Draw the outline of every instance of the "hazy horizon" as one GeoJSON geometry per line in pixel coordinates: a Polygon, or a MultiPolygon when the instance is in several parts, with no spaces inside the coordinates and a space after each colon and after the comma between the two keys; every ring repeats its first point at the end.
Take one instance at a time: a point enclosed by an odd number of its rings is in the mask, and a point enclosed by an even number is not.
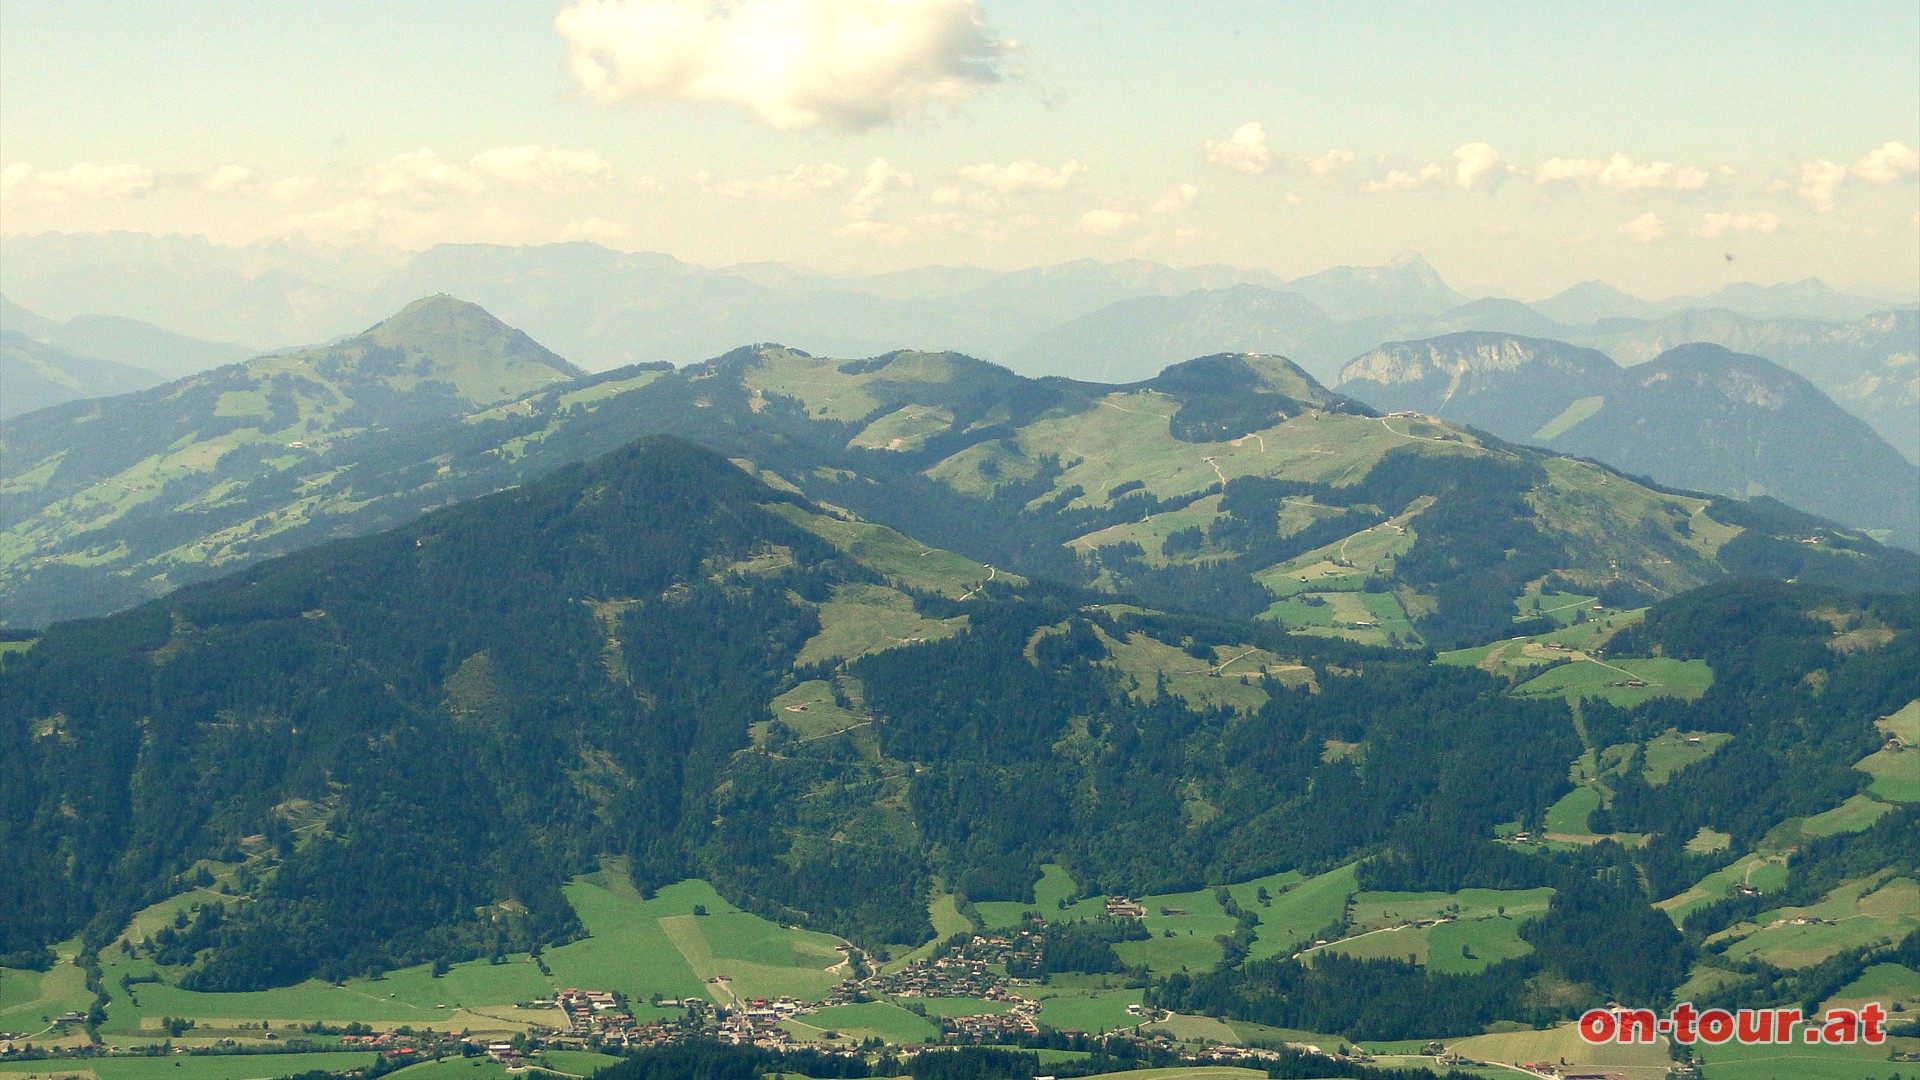
{"type": "Polygon", "coordinates": [[[579,238],[713,268],[768,261],[851,274],[948,265],[1004,270],[1139,257],[1177,267],[1221,264],[1294,278],[1333,266],[1373,266],[1415,249],[1461,292],[1536,300],[1591,279],[1649,299],[1707,294],[1727,283],[1822,280],[1836,288],[1899,298],[1920,293],[1920,10],[1908,4],[1557,8],[1373,6],[1364,20],[1336,10],[1233,3],[1199,12],[1147,4],[1093,11],[1015,0],[611,0],[311,11],[212,1],[192,9],[17,0],[0,13],[0,237],[108,231],[197,235],[227,246],[281,238],[416,251],[441,243],[543,244],[579,238]]]}

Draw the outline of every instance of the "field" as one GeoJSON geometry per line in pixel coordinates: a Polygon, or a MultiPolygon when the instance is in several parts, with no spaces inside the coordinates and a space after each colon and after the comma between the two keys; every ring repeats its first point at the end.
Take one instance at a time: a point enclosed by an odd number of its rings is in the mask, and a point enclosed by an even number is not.
{"type": "MultiPolygon", "coordinates": [[[[770,704],[773,719],[786,726],[797,739],[804,740],[826,737],[868,722],[863,714],[839,707],[834,700],[833,686],[823,680],[807,680],[775,698],[770,704]]],[[[838,680],[852,707],[857,709],[861,700],[859,680],[843,676],[838,680]]],[[[749,726],[757,745],[765,745],[772,721],[761,720],[749,726]]]]}
{"type": "Polygon", "coordinates": [[[1738,884],[1750,884],[1764,893],[1776,891],[1785,885],[1788,876],[1783,855],[1752,854],[1714,872],[1681,893],[1658,902],[1654,906],[1666,911],[1677,925],[1689,914],[1698,908],[1727,897],[1738,884]]]}
{"type": "Polygon", "coordinates": [[[1248,958],[1256,960],[1290,953],[1312,941],[1315,934],[1344,917],[1348,900],[1356,890],[1355,867],[1350,865],[1304,881],[1272,897],[1270,907],[1239,900],[1246,909],[1259,915],[1261,922],[1248,958]]]}
{"type": "Polygon", "coordinates": [[[1843,950],[1884,941],[1897,941],[1920,926],[1920,884],[1906,877],[1884,882],[1872,878],[1851,882],[1832,891],[1815,904],[1806,907],[1774,909],[1707,940],[1736,939],[1724,951],[1729,960],[1737,961],[1752,957],[1788,970],[1808,967],[1843,950]],[[1822,920],[1795,924],[1795,919],[1822,920]]]}
{"type": "Polygon", "coordinates": [[[43,1017],[50,1018],[69,1011],[85,1011],[93,1002],[93,994],[86,989],[84,972],[64,959],[45,973],[9,968],[0,968],[0,1030],[36,1032],[48,1025],[43,1017]]]}
{"type": "Polygon", "coordinates": [[[1890,1061],[1890,1051],[1920,1052],[1920,1039],[1889,1039],[1884,1046],[1825,1046],[1787,1045],[1742,1046],[1730,1043],[1719,1047],[1697,1045],[1695,1057],[1706,1065],[1705,1075],[1713,1080],[1888,1080],[1896,1076],[1910,1078],[1917,1072],[1914,1064],[1890,1061]]]}
{"type": "Polygon", "coordinates": [[[1361,579],[1344,579],[1336,583],[1350,587],[1326,591],[1300,592],[1272,604],[1261,617],[1278,621],[1292,630],[1317,635],[1338,637],[1366,644],[1418,644],[1421,639],[1398,595],[1391,592],[1368,593],[1360,589],[1361,579]]]}
{"type": "Polygon", "coordinates": [[[974,906],[986,929],[1015,926],[1019,924],[1023,912],[1031,910],[1040,912],[1046,919],[1067,918],[1094,918],[1105,913],[1101,898],[1093,897],[1082,899],[1063,907],[1062,903],[1080,895],[1080,890],[1063,867],[1050,863],[1042,866],[1042,875],[1034,887],[1035,900],[1030,903],[1014,901],[994,901],[976,902],[974,906]]]}
{"type": "Polygon", "coordinates": [[[486,1057],[451,1057],[436,1061],[425,1061],[396,1071],[392,1076],[402,1076],[407,1080],[508,1080],[512,1077],[540,1080],[548,1076],[587,1078],[598,1070],[622,1060],[609,1055],[588,1052],[547,1050],[529,1057],[530,1070],[520,1072],[486,1057]]]}
{"type": "MultiPolygon", "coordinates": [[[[1042,419],[1023,428],[1018,435],[1018,447],[1029,460],[1055,453],[1068,468],[1055,482],[1054,492],[1078,485],[1087,493],[1071,506],[1104,505],[1107,492],[1125,480],[1141,479],[1150,493],[1162,498],[1200,490],[1240,475],[1260,475],[1323,482],[1363,475],[1386,451],[1409,440],[1375,419],[1348,415],[1310,413],[1226,443],[1187,443],[1172,438],[1167,427],[1176,402],[1154,390],[1109,393],[1090,410],[1042,419]]],[[[1449,445],[1449,449],[1465,450],[1465,442],[1449,445]]]]}
{"type": "MultiPolygon", "coordinates": [[[[1343,918],[1348,898],[1355,892],[1354,867],[1348,866],[1308,880],[1291,871],[1227,887],[1238,905],[1261,920],[1249,956],[1255,960],[1288,953],[1309,942],[1315,933],[1343,918]],[[1266,905],[1258,901],[1258,893],[1264,886],[1270,895],[1266,905]]],[[[1144,923],[1155,936],[1151,940],[1118,944],[1115,951],[1128,963],[1148,963],[1157,974],[1179,970],[1182,963],[1195,972],[1218,962],[1221,952],[1211,936],[1232,931],[1233,925],[1209,889],[1190,893],[1135,898],[1148,910],[1144,923]],[[1160,915],[1160,907],[1185,908],[1187,915],[1160,915]],[[1175,930],[1173,939],[1163,936],[1167,929],[1175,930]]],[[[1060,905],[1080,892],[1064,868],[1048,863],[1035,887],[1036,902],[979,902],[974,905],[986,928],[1016,925],[1023,911],[1036,910],[1049,919],[1096,918],[1104,913],[1103,897],[1091,897],[1060,905]]]]}
{"type": "Polygon", "coordinates": [[[892,587],[861,583],[844,583],[835,587],[832,598],[819,606],[820,631],[804,645],[794,663],[803,666],[831,660],[848,659],[910,643],[938,640],[954,635],[967,625],[965,615],[943,620],[928,619],[915,611],[911,598],[892,587]]]}
{"type": "Polygon", "coordinates": [[[1139,544],[1143,550],[1142,561],[1153,566],[1164,566],[1172,562],[1162,552],[1165,540],[1172,534],[1190,527],[1205,529],[1220,515],[1221,495],[1210,495],[1181,508],[1153,514],[1138,521],[1125,522],[1088,533],[1069,542],[1067,546],[1080,554],[1114,544],[1130,542],[1139,544]]]}
{"type": "MultiPolygon", "coordinates": [[[[1417,538],[1417,530],[1409,526],[1434,500],[1424,496],[1413,501],[1403,512],[1383,523],[1359,531],[1256,573],[1254,578],[1282,601],[1294,596],[1358,590],[1369,575],[1391,571],[1393,560],[1410,550],[1417,538]]],[[[1277,605],[1266,617],[1279,618],[1277,605]]]]}
{"type": "Polygon", "coordinates": [[[1874,799],[1867,794],[1855,794],[1837,807],[1801,820],[1799,826],[1802,835],[1810,838],[1862,831],[1868,828],[1883,815],[1893,809],[1891,805],[1874,799]]]}
{"type": "Polygon", "coordinates": [[[1017,586],[1026,580],[1018,575],[992,571],[989,567],[943,549],[933,548],[884,526],[811,513],[789,503],[773,503],[765,508],[816,534],[829,543],[904,586],[957,598],[977,587],[990,576],[1017,586]]]}
{"type": "MultiPolygon", "coordinates": [[[[1127,1006],[1141,1004],[1143,992],[1139,989],[1078,987],[1049,985],[1037,989],[1033,995],[1041,1001],[1040,1022],[1057,1029],[1078,1030],[1096,1034],[1144,1024],[1144,1018],[1127,1012],[1127,1006]]],[[[1054,982],[1066,981],[1055,975],[1054,982]]]]}
{"type": "Polygon", "coordinates": [[[1591,835],[1588,823],[1590,815],[1601,806],[1602,798],[1600,790],[1592,784],[1583,784],[1575,788],[1549,808],[1544,820],[1545,828],[1549,835],[1575,836],[1591,835]]]}
{"type": "Polygon", "coordinates": [[[1574,626],[1581,612],[1593,612],[1598,600],[1597,596],[1592,596],[1544,591],[1536,586],[1529,586],[1523,595],[1515,600],[1516,619],[1542,617],[1561,627],[1574,626]]]}
{"type": "Polygon", "coordinates": [[[1262,675],[1270,675],[1286,686],[1312,683],[1313,673],[1304,666],[1267,651],[1247,646],[1214,646],[1211,659],[1197,658],[1180,649],[1138,632],[1128,633],[1124,641],[1117,641],[1103,631],[1096,630],[1109,652],[1108,664],[1129,675],[1136,685],[1135,696],[1152,701],[1159,676],[1165,676],[1168,692],[1196,708],[1220,706],[1250,713],[1265,705],[1268,696],[1258,683],[1262,675]]]}
{"type": "Polygon", "coordinates": [[[886,1002],[869,1002],[825,1008],[804,1018],[785,1021],[783,1025],[798,1038],[811,1041],[822,1040],[829,1031],[842,1038],[850,1037],[856,1041],[878,1038],[891,1043],[909,1043],[929,1041],[938,1038],[939,1030],[935,1024],[897,1005],[886,1002]]]}
{"type": "MultiPolygon", "coordinates": [[[[618,865],[570,883],[565,892],[590,936],[544,953],[553,978],[544,977],[526,954],[511,955],[498,965],[482,960],[458,964],[437,980],[425,965],[335,985],[316,980],[263,992],[196,994],[165,982],[134,983],[130,993],[119,988],[120,977],[152,974],[153,962],[111,948],[103,952],[104,976],[113,993],[103,1034],[120,1041],[164,1038],[159,1019],[170,1016],[192,1019],[198,1025],[177,1043],[190,1044],[226,1037],[259,1043],[270,1030],[316,1021],[397,1025],[507,1034],[556,1021],[553,1011],[516,1008],[517,1003],[551,998],[556,989],[568,986],[623,991],[644,1020],[651,994],[714,1000],[787,994],[816,1000],[842,979],[840,941],[825,934],[787,929],[732,907],[701,880],[664,887],[651,901],[638,898],[618,865]],[[725,973],[727,982],[704,981],[725,973]]],[[[64,963],[45,975],[7,971],[0,983],[0,1022],[9,1029],[40,1030],[39,1018],[90,1004],[78,970],[64,963]]]]}
{"type": "Polygon", "coordinates": [[[1892,802],[1920,802],[1920,700],[1915,700],[1890,716],[1877,721],[1877,725],[1884,734],[1899,740],[1899,745],[1882,748],[1855,765],[1875,778],[1867,790],[1873,795],[1892,802]]]}
{"type": "Polygon", "coordinates": [[[1620,707],[1629,708],[1656,697],[1674,697],[1690,701],[1702,695],[1711,685],[1712,673],[1705,661],[1664,658],[1629,658],[1616,661],[1578,660],[1551,669],[1517,686],[1512,693],[1522,697],[1541,698],[1560,697],[1572,703],[1586,697],[1598,697],[1620,707]],[[1641,682],[1642,686],[1630,686],[1630,682],[1641,682]]]}
{"type": "Polygon", "coordinates": [[[1920,971],[1894,963],[1883,963],[1870,966],[1853,982],[1836,992],[1821,1005],[1822,1012],[1839,1007],[1857,1008],[1868,1002],[1877,1002],[1891,1010],[1910,1013],[1920,1008],[1920,971]]]}
{"type": "Polygon", "coordinates": [[[786,929],[729,905],[704,881],[693,880],[662,888],[653,900],[629,899],[582,881],[567,886],[568,897],[594,937],[547,952],[546,959],[561,985],[622,990],[632,999],[644,1001],[655,991],[670,997],[700,996],[723,1003],[739,998],[786,995],[818,999],[841,980],[841,940],[816,932],[786,929]],[[729,980],[708,984],[705,980],[723,975],[729,980]],[[703,907],[707,914],[695,914],[695,906],[703,907]]]}
{"type": "Polygon", "coordinates": [[[100,1080],[266,1080],[314,1070],[339,1071],[371,1065],[378,1056],[371,1051],[291,1054],[224,1055],[220,1056],[177,1055],[165,1057],[128,1057],[70,1061],[0,1061],[0,1077],[17,1078],[63,1076],[90,1076],[100,1080]]]}
{"type": "Polygon", "coordinates": [[[998,1015],[1011,1011],[1012,1002],[963,997],[914,997],[897,999],[896,1004],[910,1004],[930,1017],[998,1015]]]}
{"type": "Polygon", "coordinates": [[[1588,1045],[1580,1036],[1576,1027],[1567,1025],[1543,1031],[1522,1031],[1477,1035],[1449,1042],[1447,1048],[1472,1060],[1513,1064],[1530,1061],[1566,1062],[1570,1064],[1617,1073],[1632,1080],[1664,1080],[1671,1064],[1665,1045],[1588,1045]]]}
{"type": "Polygon", "coordinates": [[[1547,647],[1558,644],[1576,652],[1600,647],[1618,631],[1642,621],[1646,608],[1616,613],[1542,634],[1512,638],[1486,645],[1439,653],[1436,662],[1457,666],[1472,666],[1499,676],[1516,677],[1545,665],[1568,657],[1568,653],[1547,647]]]}
{"type": "Polygon", "coordinates": [[[890,958],[882,967],[883,971],[890,973],[904,969],[910,962],[931,957],[947,939],[956,934],[972,930],[973,926],[970,920],[958,911],[955,895],[937,890],[929,901],[928,913],[935,932],[933,939],[922,945],[910,949],[897,945],[889,947],[890,958]]]}
{"type": "Polygon", "coordinates": [[[1361,893],[1354,896],[1348,910],[1351,926],[1349,938],[1324,947],[1324,951],[1360,958],[1409,958],[1437,972],[1475,973],[1493,963],[1529,954],[1533,948],[1518,936],[1520,925],[1545,912],[1552,889],[1512,890],[1467,889],[1457,893],[1361,893]],[[1426,927],[1411,926],[1407,923],[1449,917],[1453,920],[1426,927]]]}

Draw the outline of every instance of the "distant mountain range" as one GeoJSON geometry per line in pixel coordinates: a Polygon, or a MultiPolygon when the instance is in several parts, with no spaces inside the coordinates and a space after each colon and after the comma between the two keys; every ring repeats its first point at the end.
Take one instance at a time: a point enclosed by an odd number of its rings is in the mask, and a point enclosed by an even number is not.
{"type": "Polygon", "coordinates": [[[1338,390],[1386,410],[1412,410],[1472,425],[1509,439],[1603,460],[1628,472],[1687,488],[1743,496],[1766,495],[1858,527],[1881,530],[1906,547],[1920,548],[1920,467],[1905,459],[1863,421],[1842,410],[1807,380],[1763,358],[1704,343],[1683,344],[1632,368],[1622,368],[1602,352],[1554,341],[1487,333],[1461,333],[1421,341],[1389,343],[1346,364],[1338,390]]]}
{"type": "Polygon", "coordinates": [[[0,420],[69,401],[128,392],[154,386],[164,381],[162,377],[149,370],[91,357],[75,355],[10,329],[0,330],[0,420]]]}
{"type": "Polygon", "coordinates": [[[0,412],[0,420],[68,401],[124,393],[257,355],[262,351],[243,345],[193,339],[135,319],[119,316],[83,314],[61,321],[43,317],[0,295],[0,412]]]}
{"type": "Polygon", "coordinates": [[[902,348],[953,350],[1006,365],[1025,374],[1122,381],[1143,379],[1189,357],[1233,350],[1285,354],[1324,382],[1333,382],[1342,363],[1381,344],[1467,331],[1499,332],[1593,346],[1630,365],[1694,340],[1770,358],[1804,376],[1875,428],[1909,459],[1920,463],[1920,321],[1912,306],[1838,292],[1816,279],[1771,286],[1735,283],[1703,296],[1647,301],[1592,280],[1530,305],[1503,298],[1471,298],[1450,287],[1426,260],[1409,251],[1378,267],[1337,267],[1295,279],[1225,266],[1175,268],[1139,259],[1103,265],[1090,260],[1015,271],[935,266],[868,276],[828,274],[773,262],[704,269],[658,253],[624,253],[584,242],[538,246],[440,245],[419,253],[287,243],[224,249],[196,238],[114,234],[13,236],[0,263],[0,289],[29,307],[67,320],[58,333],[5,323],[45,344],[174,376],[251,354],[245,346],[210,345],[209,340],[282,345],[329,341],[351,333],[420,296],[442,291],[476,301],[590,371],[647,361],[695,362],[752,341],[778,341],[822,355],[874,355],[902,348]],[[153,338],[159,326],[205,340],[164,342],[153,338]],[[153,325],[103,327],[94,311],[153,325]]]}

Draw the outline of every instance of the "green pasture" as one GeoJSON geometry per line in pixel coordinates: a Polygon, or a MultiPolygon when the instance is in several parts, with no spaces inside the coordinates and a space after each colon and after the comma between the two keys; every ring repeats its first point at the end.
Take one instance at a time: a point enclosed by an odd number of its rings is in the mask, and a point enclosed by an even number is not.
{"type": "Polygon", "coordinates": [[[1674,697],[1690,701],[1702,695],[1711,685],[1712,673],[1705,661],[1655,657],[1599,661],[1593,660],[1575,661],[1551,669],[1517,686],[1512,693],[1527,698],[1562,698],[1572,703],[1587,697],[1598,697],[1620,707],[1631,707],[1656,697],[1674,697]],[[1626,684],[1637,680],[1645,685],[1636,688],[1626,684]]]}
{"type": "Polygon", "coordinates": [[[1899,743],[1881,749],[1863,759],[1855,767],[1875,777],[1867,790],[1879,798],[1894,802],[1920,802],[1920,700],[1915,700],[1891,715],[1877,721],[1878,729],[1899,743]]]}
{"type": "Polygon", "coordinates": [[[800,741],[823,738],[868,722],[860,707],[859,681],[850,677],[840,677],[841,686],[852,708],[843,708],[835,703],[832,684],[824,680],[807,680],[775,698],[769,705],[773,720],[755,721],[750,727],[756,745],[766,745],[771,723],[777,721],[787,727],[800,741]]]}
{"type": "Polygon", "coordinates": [[[1741,884],[1749,884],[1765,893],[1775,892],[1786,885],[1788,872],[1783,855],[1756,853],[1746,856],[1706,876],[1692,886],[1674,896],[1657,902],[1654,906],[1667,912],[1677,925],[1694,910],[1726,898],[1741,884]]]}
{"type": "Polygon", "coordinates": [[[859,1041],[874,1037],[894,1044],[932,1041],[938,1037],[939,1030],[936,1024],[893,1003],[876,1001],[830,1007],[800,1018],[784,1021],[782,1025],[801,1039],[818,1040],[828,1032],[859,1041]]]}
{"type": "Polygon", "coordinates": [[[1879,818],[1893,809],[1891,805],[1877,800],[1866,794],[1857,794],[1850,797],[1839,806],[1801,820],[1799,824],[1800,833],[1808,839],[1862,831],[1872,826],[1879,818]]]}
{"type": "Polygon", "coordinates": [[[1883,1046],[1790,1044],[1742,1046],[1732,1042],[1719,1046],[1696,1044],[1695,1056],[1704,1066],[1708,1080],[1888,1080],[1896,1076],[1911,1078],[1916,1074],[1916,1063],[1891,1061],[1893,1052],[1920,1052],[1920,1039],[1889,1039],[1883,1046]]]}
{"type": "Polygon", "coordinates": [[[1477,1035],[1445,1041],[1449,1049],[1473,1060],[1512,1065],[1530,1061],[1566,1062],[1585,1070],[1614,1072],[1631,1080],[1665,1080],[1671,1064],[1666,1045],[1590,1045],[1581,1038],[1576,1026],[1569,1024],[1545,1030],[1528,1030],[1477,1035]]]}
{"type": "Polygon", "coordinates": [[[1784,969],[1806,968],[1848,948],[1899,940],[1920,926],[1920,882],[1900,877],[1882,883],[1873,878],[1844,883],[1810,906],[1774,909],[1708,940],[1734,939],[1723,954],[1730,960],[1758,959],[1784,969]],[[1821,922],[1797,925],[1792,921],[1799,918],[1818,918],[1821,922]]]}
{"type": "Polygon", "coordinates": [[[90,1076],[98,1080],[269,1080],[314,1070],[338,1072],[372,1065],[378,1054],[368,1051],[285,1054],[206,1055],[181,1054],[158,1057],[117,1057],[76,1060],[0,1061],[0,1076],[20,1078],[90,1076]]]}
{"type": "Polygon", "coordinates": [[[1127,1012],[1127,1005],[1139,1005],[1142,1000],[1142,990],[1121,988],[1103,989],[1047,986],[1033,991],[1032,995],[1041,1002],[1040,1022],[1055,1029],[1083,1031],[1094,1034],[1135,1026],[1145,1022],[1145,1018],[1127,1012]]]}

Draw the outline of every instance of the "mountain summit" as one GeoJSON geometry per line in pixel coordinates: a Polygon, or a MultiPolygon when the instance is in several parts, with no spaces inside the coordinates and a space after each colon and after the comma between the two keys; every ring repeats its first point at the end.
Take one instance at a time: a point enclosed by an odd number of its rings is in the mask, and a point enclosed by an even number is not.
{"type": "Polygon", "coordinates": [[[1499,435],[1605,461],[1627,472],[1698,490],[1748,497],[1767,495],[1856,527],[1885,530],[1903,546],[1920,545],[1920,471],[1861,420],[1843,410],[1806,379],[1763,358],[1704,343],[1680,345],[1641,365],[1622,369],[1602,353],[1561,342],[1499,334],[1471,333],[1384,345],[1345,364],[1339,389],[1381,408],[1413,410],[1473,425],[1499,435]]]}
{"type": "Polygon", "coordinates": [[[229,545],[242,533],[255,539],[306,523],[311,508],[267,522],[234,515],[234,494],[256,480],[303,487],[317,456],[340,439],[365,431],[398,429],[473,412],[580,375],[581,371],[475,305],[442,294],[417,301],[363,333],[335,344],[260,357],[119,397],[69,402],[10,420],[0,470],[16,479],[0,496],[8,556],[0,557],[0,578],[17,581],[45,571],[57,580],[75,569],[67,560],[23,553],[73,543],[85,547],[128,520],[169,521],[161,549],[141,553],[109,544],[108,562],[151,557],[165,550],[200,577],[226,562],[229,545]],[[198,538],[174,550],[188,534],[198,538]]]}

